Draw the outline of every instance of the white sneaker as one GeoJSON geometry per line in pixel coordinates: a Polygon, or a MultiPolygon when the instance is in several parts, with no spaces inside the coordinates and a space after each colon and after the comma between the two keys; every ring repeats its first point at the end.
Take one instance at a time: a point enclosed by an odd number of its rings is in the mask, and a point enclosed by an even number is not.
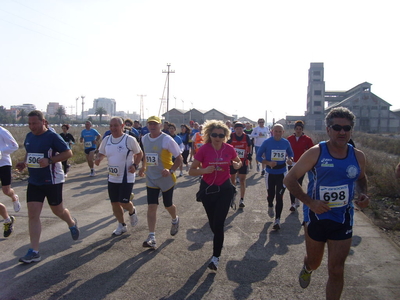
{"type": "Polygon", "coordinates": [[[180,177],[184,176],[183,175],[183,172],[181,170],[179,176],[180,177]]]}
{"type": "Polygon", "coordinates": [[[128,216],[131,218],[130,219],[131,226],[133,227],[137,225],[138,223],[137,210],[135,206],[135,210],[133,214],[128,216]]]}
{"type": "Polygon", "coordinates": [[[212,270],[217,271],[219,262],[219,258],[214,256],[213,256],[208,266],[208,268],[212,270]]]}
{"type": "Polygon", "coordinates": [[[119,236],[120,235],[126,232],[127,230],[127,226],[122,224],[123,223],[118,223],[118,225],[117,229],[113,231],[113,235],[119,236]]]}
{"type": "Polygon", "coordinates": [[[295,198],[295,205],[297,209],[300,205],[300,200],[297,198],[295,198]]]}
{"type": "Polygon", "coordinates": [[[21,208],[20,202],[19,200],[19,196],[15,194],[15,198],[18,200],[14,201],[13,202],[13,207],[15,212],[19,212],[21,208]]]}
{"type": "Polygon", "coordinates": [[[290,210],[291,212],[295,212],[296,210],[296,206],[293,202],[293,204],[291,204],[290,210]]]}
{"type": "Polygon", "coordinates": [[[156,240],[154,235],[150,235],[150,233],[148,237],[143,243],[143,247],[149,248],[156,249],[156,240]]]}
{"type": "Polygon", "coordinates": [[[173,237],[174,236],[178,233],[179,229],[179,225],[180,221],[178,216],[176,217],[177,221],[176,222],[171,224],[171,228],[170,233],[173,237]]]}
{"type": "Polygon", "coordinates": [[[280,225],[280,219],[276,219],[273,226],[273,229],[278,230],[281,228],[280,225]]]}
{"type": "Polygon", "coordinates": [[[96,175],[94,170],[92,168],[90,175],[90,177],[94,177],[96,175]]]}

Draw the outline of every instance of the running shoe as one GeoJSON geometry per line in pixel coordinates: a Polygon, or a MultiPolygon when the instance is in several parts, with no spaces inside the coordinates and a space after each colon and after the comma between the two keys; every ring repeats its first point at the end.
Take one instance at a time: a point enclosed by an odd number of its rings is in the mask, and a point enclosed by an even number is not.
{"type": "Polygon", "coordinates": [[[293,203],[290,208],[291,213],[292,212],[296,211],[296,207],[294,203],[293,203]]]}
{"type": "Polygon", "coordinates": [[[219,258],[214,256],[211,259],[210,264],[209,262],[208,268],[212,270],[217,271],[219,262],[219,258]]]}
{"type": "Polygon", "coordinates": [[[280,219],[276,219],[274,223],[273,228],[274,230],[278,230],[281,229],[280,223],[280,219]]]}
{"type": "Polygon", "coordinates": [[[18,200],[14,201],[13,202],[13,207],[15,212],[19,212],[21,208],[20,202],[19,200],[19,196],[15,194],[15,198],[18,200]]]}
{"type": "Polygon", "coordinates": [[[239,208],[244,208],[245,206],[244,201],[242,198],[239,203],[239,208]]]}
{"type": "Polygon", "coordinates": [[[10,222],[6,223],[4,223],[4,237],[8,237],[12,234],[13,230],[13,225],[15,221],[15,217],[14,216],[10,216],[10,222]]]}
{"type": "Polygon", "coordinates": [[[261,175],[262,176],[266,175],[265,174],[265,170],[262,170],[261,175]]]}
{"type": "Polygon", "coordinates": [[[269,217],[274,218],[274,212],[273,205],[272,207],[268,207],[268,213],[269,217]]]}
{"type": "Polygon", "coordinates": [[[150,235],[150,233],[148,237],[143,243],[143,247],[149,248],[156,249],[156,240],[154,235],[150,235]]]}
{"type": "Polygon", "coordinates": [[[72,218],[74,221],[75,225],[71,227],[69,227],[73,240],[77,240],[79,238],[80,232],[79,228],[78,227],[76,218],[72,218]]]}
{"type": "Polygon", "coordinates": [[[94,177],[96,175],[94,169],[92,169],[90,173],[90,177],[94,177]]]}
{"type": "Polygon", "coordinates": [[[112,234],[118,236],[126,232],[127,232],[127,226],[122,224],[123,223],[118,223],[118,225],[117,229],[114,230],[112,234]]]}
{"type": "Polygon", "coordinates": [[[257,172],[260,172],[260,164],[257,164],[257,172]]]}
{"type": "Polygon", "coordinates": [[[176,223],[172,222],[170,233],[173,237],[174,236],[178,233],[179,229],[179,225],[180,221],[178,215],[176,218],[176,222],[174,222],[176,223]]]}
{"type": "Polygon", "coordinates": [[[182,177],[183,176],[183,172],[181,171],[180,170],[179,177],[182,177]]]}
{"type": "Polygon", "coordinates": [[[137,225],[138,223],[137,210],[135,206],[135,210],[133,214],[131,215],[129,214],[131,226],[133,227],[137,225]]]}
{"type": "Polygon", "coordinates": [[[300,286],[304,289],[307,288],[310,283],[311,279],[311,276],[312,272],[307,272],[304,265],[299,275],[299,282],[300,286]]]}
{"type": "Polygon", "coordinates": [[[30,248],[25,256],[20,258],[19,261],[20,262],[28,264],[32,262],[37,262],[41,260],[41,258],[39,252],[34,252],[33,249],[30,248]]]}

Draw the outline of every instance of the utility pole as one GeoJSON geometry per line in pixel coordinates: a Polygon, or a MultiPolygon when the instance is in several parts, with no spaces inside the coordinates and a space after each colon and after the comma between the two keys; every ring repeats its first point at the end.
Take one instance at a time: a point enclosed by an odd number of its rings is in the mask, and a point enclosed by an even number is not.
{"type": "Polygon", "coordinates": [[[147,96],[142,94],[140,95],[136,95],[140,97],[140,122],[141,124],[143,119],[144,121],[144,112],[143,97],[145,97],[147,96]]]}
{"type": "Polygon", "coordinates": [[[76,122],[78,119],[77,120],[78,116],[77,118],[78,113],[78,103],[79,97],[77,97],[76,100],[76,122]]]}
{"type": "Polygon", "coordinates": [[[84,118],[84,100],[85,96],[82,95],[81,97],[82,99],[82,121],[84,118]]]}
{"type": "Polygon", "coordinates": [[[175,71],[174,70],[170,70],[171,63],[167,63],[167,69],[168,67],[167,71],[163,70],[162,73],[167,73],[167,114],[166,118],[168,122],[169,106],[169,74],[171,73],[175,73],[175,71]]]}

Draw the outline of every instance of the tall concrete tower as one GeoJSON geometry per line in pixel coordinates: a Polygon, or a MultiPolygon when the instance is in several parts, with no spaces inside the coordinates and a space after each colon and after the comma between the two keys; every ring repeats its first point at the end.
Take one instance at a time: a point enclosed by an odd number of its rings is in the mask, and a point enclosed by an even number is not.
{"type": "Polygon", "coordinates": [[[311,63],[308,75],[307,102],[307,108],[305,118],[307,128],[311,130],[323,130],[324,128],[325,91],[324,70],[323,63],[311,63]]]}

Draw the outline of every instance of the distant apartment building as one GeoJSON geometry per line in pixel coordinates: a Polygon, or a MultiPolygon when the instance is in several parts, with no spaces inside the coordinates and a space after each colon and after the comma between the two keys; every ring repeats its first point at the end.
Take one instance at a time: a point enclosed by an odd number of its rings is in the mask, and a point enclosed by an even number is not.
{"type": "Polygon", "coordinates": [[[105,98],[98,98],[93,100],[93,108],[88,111],[89,114],[95,114],[96,110],[101,107],[108,113],[106,114],[112,116],[116,115],[116,103],[115,99],[105,98]]]}
{"type": "Polygon", "coordinates": [[[25,111],[29,113],[30,111],[35,110],[36,110],[36,106],[33,104],[23,104],[21,105],[15,105],[10,107],[10,110],[14,111],[16,110],[20,110],[24,109],[25,111]]]}
{"type": "Polygon", "coordinates": [[[55,116],[56,113],[60,106],[61,105],[57,102],[49,102],[47,106],[46,112],[47,116],[55,116]]]}

